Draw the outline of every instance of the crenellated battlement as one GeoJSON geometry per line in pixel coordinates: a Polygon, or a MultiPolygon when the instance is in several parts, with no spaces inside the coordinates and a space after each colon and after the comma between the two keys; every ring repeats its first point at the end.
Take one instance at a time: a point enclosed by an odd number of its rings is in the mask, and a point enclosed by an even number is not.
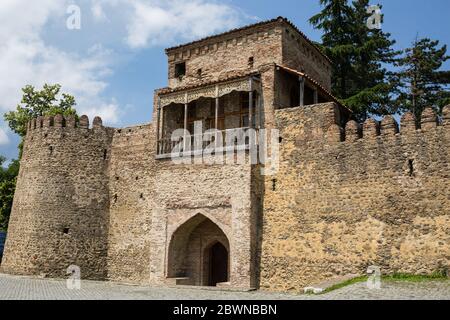
{"type": "Polygon", "coordinates": [[[75,116],[69,116],[57,115],[55,116],[42,116],[35,118],[28,122],[27,127],[27,135],[31,133],[42,129],[57,128],[77,128],[87,130],[94,130],[104,128],[102,119],[99,117],[95,117],[92,123],[92,127],[90,127],[90,122],[88,116],[84,115],[78,118],[75,116]]]}
{"type": "Polygon", "coordinates": [[[442,118],[439,117],[432,108],[428,108],[423,111],[421,119],[420,126],[417,126],[417,122],[415,116],[409,111],[402,116],[400,125],[392,115],[384,117],[381,121],[377,121],[371,118],[360,124],[353,120],[347,122],[344,128],[336,124],[331,125],[327,132],[327,138],[330,143],[337,142],[341,142],[352,143],[362,139],[374,139],[378,137],[385,137],[394,136],[398,134],[405,135],[415,132],[428,132],[440,127],[450,127],[450,105],[444,108],[442,118]]]}

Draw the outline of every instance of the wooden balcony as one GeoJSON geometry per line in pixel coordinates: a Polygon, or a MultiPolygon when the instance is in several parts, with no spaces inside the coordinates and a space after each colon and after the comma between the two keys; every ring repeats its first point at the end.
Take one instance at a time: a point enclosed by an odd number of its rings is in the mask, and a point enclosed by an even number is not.
{"type": "Polygon", "coordinates": [[[208,155],[227,152],[245,151],[258,144],[258,130],[247,127],[237,128],[206,133],[198,135],[190,135],[185,138],[183,137],[171,139],[173,137],[160,139],[157,146],[157,159],[162,159],[183,157],[208,155]]]}

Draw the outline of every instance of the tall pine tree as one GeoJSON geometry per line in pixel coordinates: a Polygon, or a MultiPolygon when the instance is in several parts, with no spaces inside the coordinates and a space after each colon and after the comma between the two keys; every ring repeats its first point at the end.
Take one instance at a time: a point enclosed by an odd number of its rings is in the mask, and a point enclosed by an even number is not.
{"type": "Polygon", "coordinates": [[[310,19],[310,22],[314,27],[323,31],[322,42],[321,47],[324,52],[333,62],[332,82],[333,92],[338,98],[344,98],[348,96],[349,87],[349,83],[353,76],[354,70],[353,71],[352,61],[354,54],[354,48],[352,38],[352,25],[353,13],[352,9],[348,4],[348,0],[320,0],[321,5],[324,7],[321,12],[310,19]]]}
{"type": "Polygon", "coordinates": [[[427,38],[414,41],[412,47],[405,50],[402,57],[398,61],[398,65],[400,69],[393,77],[398,85],[398,96],[395,103],[398,112],[412,111],[418,120],[426,107],[434,107],[436,111],[440,112],[443,107],[450,102],[450,71],[439,71],[446,60],[450,59],[446,54],[447,50],[446,46],[439,47],[439,41],[434,41],[427,38]]]}
{"type": "Polygon", "coordinates": [[[388,82],[389,76],[386,66],[394,62],[396,57],[399,53],[392,48],[396,41],[390,40],[390,34],[377,29],[371,29],[366,25],[371,14],[367,12],[369,5],[369,0],[356,0],[349,4],[348,0],[320,0],[324,7],[322,12],[310,19],[314,27],[323,31],[322,43],[325,53],[330,56],[334,64],[332,80],[333,92],[342,102],[353,110],[357,119],[364,120],[371,114],[387,114],[390,110],[393,83],[388,82]]]}

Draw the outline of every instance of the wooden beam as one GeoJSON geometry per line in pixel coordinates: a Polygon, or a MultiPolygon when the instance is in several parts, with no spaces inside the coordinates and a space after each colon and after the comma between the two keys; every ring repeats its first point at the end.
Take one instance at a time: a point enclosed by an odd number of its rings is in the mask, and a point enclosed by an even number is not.
{"type": "Polygon", "coordinates": [[[314,104],[318,104],[318,89],[316,86],[314,89],[314,104]]]}
{"type": "Polygon", "coordinates": [[[161,153],[160,152],[160,145],[161,141],[160,131],[160,126],[161,108],[161,104],[160,99],[158,96],[157,109],[157,129],[156,127],[157,135],[157,154],[161,153]]]}
{"type": "Polygon", "coordinates": [[[305,87],[305,81],[303,77],[301,76],[299,77],[300,85],[300,97],[299,106],[302,107],[304,106],[305,87]]]}
{"type": "Polygon", "coordinates": [[[218,130],[218,124],[219,106],[219,89],[218,85],[216,85],[216,89],[215,104],[215,129],[218,130]]]}
{"type": "Polygon", "coordinates": [[[249,99],[249,127],[252,128],[253,126],[253,79],[252,77],[248,80],[250,81],[249,88],[250,86],[249,99]]]}

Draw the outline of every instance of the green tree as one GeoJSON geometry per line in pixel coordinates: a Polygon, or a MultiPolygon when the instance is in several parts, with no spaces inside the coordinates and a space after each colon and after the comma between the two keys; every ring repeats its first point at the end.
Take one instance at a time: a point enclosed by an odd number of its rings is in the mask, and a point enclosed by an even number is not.
{"type": "Polygon", "coordinates": [[[439,113],[446,104],[450,103],[450,92],[449,88],[450,80],[450,71],[444,71],[440,70],[444,62],[450,58],[446,53],[447,49],[446,45],[440,47],[439,42],[427,38],[419,39],[415,40],[410,48],[405,49],[402,56],[398,61],[399,71],[395,73],[394,78],[398,85],[397,98],[395,102],[396,111],[399,112],[411,111],[416,117],[419,120],[424,109],[428,107],[434,107],[439,113]]]}
{"type": "MultiPolygon", "coordinates": [[[[395,83],[390,81],[392,73],[387,70],[387,65],[394,65],[397,57],[401,52],[394,50],[395,41],[390,39],[391,35],[382,31],[382,29],[372,29],[367,26],[367,22],[371,14],[367,12],[369,5],[369,0],[353,0],[354,16],[354,26],[353,26],[355,54],[353,59],[354,71],[347,97],[344,97],[344,103],[354,111],[360,120],[364,120],[371,114],[382,115],[391,113],[392,97],[392,93],[395,89],[395,83]]],[[[383,16],[381,16],[381,23],[383,20],[383,16]]],[[[378,8],[382,9],[381,4],[378,8]]]]}
{"type": "Polygon", "coordinates": [[[353,10],[348,4],[348,0],[320,0],[320,4],[324,7],[321,12],[310,18],[310,23],[317,29],[323,31],[321,48],[324,52],[333,62],[332,82],[333,88],[333,93],[339,98],[344,98],[348,96],[348,86],[354,72],[352,61],[355,54],[352,37],[353,32],[352,28],[353,10]]]}
{"type": "MultiPolygon", "coordinates": [[[[23,94],[21,104],[17,105],[16,110],[4,114],[4,120],[8,123],[11,130],[23,138],[26,134],[27,126],[28,121],[39,116],[53,116],[59,114],[67,116],[70,115],[77,115],[76,111],[74,108],[76,104],[74,96],[64,93],[60,99],[59,94],[62,86],[58,84],[53,85],[45,84],[42,90],[36,90],[33,86],[29,85],[25,86],[22,90],[23,94]]],[[[23,146],[23,140],[19,145],[19,158],[21,158],[23,146]]]]}
{"type": "Polygon", "coordinates": [[[371,114],[385,114],[389,112],[393,87],[396,83],[389,81],[390,74],[387,70],[386,66],[394,63],[396,57],[399,53],[392,48],[396,41],[390,40],[390,34],[377,29],[372,29],[367,26],[367,22],[371,14],[367,12],[369,5],[369,0],[356,0],[349,4],[348,0],[320,0],[324,7],[322,12],[312,17],[310,21],[314,27],[323,31],[322,42],[323,49],[333,62],[332,86],[333,94],[354,111],[356,118],[363,121],[371,114]]]}
{"type": "Polygon", "coordinates": [[[71,115],[76,115],[76,111],[74,108],[76,104],[74,97],[68,94],[63,93],[61,98],[58,98],[61,88],[60,84],[52,85],[45,84],[42,90],[38,91],[31,85],[29,85],[23,88],[23,97],[20,104],[17,106],[16,111],[9,112],[4,115],[4,119],[8,122],[10,129],[22,137],[24,137],[26,133],[26,125],[30,120],[39,116],[44,116],[61,114],[66,116],[71,115]]]}
{"type": "Polygon", "coordinates": [[[12,207],[13,199],[16,183],[17,176],[19,171],[19,161],[15,160],[11,162],[7,168],[4,168],[3,165],[6,159],[2,156],[0,156],[0,231],[6,231],[8,226],[9,218],[12,207]]]}

